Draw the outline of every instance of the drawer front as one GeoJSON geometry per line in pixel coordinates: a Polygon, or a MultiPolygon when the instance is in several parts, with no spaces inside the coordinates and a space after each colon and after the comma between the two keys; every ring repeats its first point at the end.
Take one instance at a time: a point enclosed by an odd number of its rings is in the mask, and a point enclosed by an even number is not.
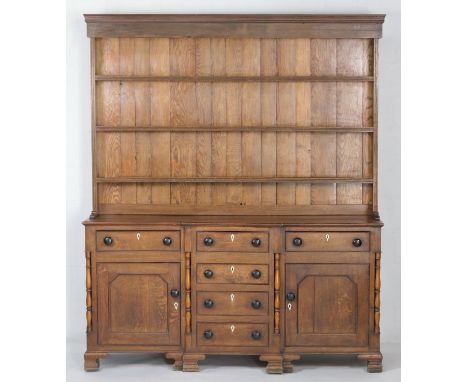
{"type": "Polygon", "coordinates": [[[263,316],[268,314],[268,292],[255,292],[232,291],[228,292],[197,292],[197,315],[236,315],[263,316]]]}
{"type": "Polygon", "coordinates": [[[224,346],[228,347],[233,346],[245,347],[266,346],[268,345],[268,324],[262,323],[239,323],[235,322],[221,323],[211,323],[199,322],[197,325],[197,344],[201,346],[224,346]]]}
{"type": "Polygon", "coordinates": [[[268,269],[268,265],[264,264],[208,264],[197,264],[197,283],[202,284],[223,284],[227,283],[240,284],[268,284],[269,280],[268,269]]]}
{"type": "Polygon", "coordinates": [[[347,251],[369,251],[369,232],[286,232],[286,251],[347,251]]]}
{"type": "Polygon", "coordinates": [[[98,231],[96,234],[96,245],[98,251],[128,251],[135,250],[168,251],[180,251],[180,231],[169,231],[98,231]]]}
{"type": "Polygon", "coordinates": [[[210,231],[205,232],[197,232],[197,250],[200,251],[236,252],[269,252],[269,232],[238,232],[234,231],[230,232],[210,231]]]}

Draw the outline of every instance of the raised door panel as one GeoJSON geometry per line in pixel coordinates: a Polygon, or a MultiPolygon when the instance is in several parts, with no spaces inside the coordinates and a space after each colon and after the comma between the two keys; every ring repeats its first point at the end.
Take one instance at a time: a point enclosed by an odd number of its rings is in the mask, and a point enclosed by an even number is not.
{"type": "Polygon", "coordinates": [[[367,264],[286,264],[286,346],[367,346],[369,295],[369,269],[367,264]]]}
{"type": "Polygon", "coordinates": [[[159,264],[117,263],[101,263],[97,266],[98,284],[98,340],[100,344],[119,345],[178,345],[180,341],[180,265],[163,263],[159,264]],[[178,296],[171,296],[171,290],[179,290],[178,296]]]}

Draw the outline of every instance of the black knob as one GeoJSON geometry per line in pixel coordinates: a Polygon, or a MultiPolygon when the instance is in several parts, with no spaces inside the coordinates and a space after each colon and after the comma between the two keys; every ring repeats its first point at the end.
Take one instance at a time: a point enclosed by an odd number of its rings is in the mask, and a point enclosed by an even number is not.
{"type": "Polygon", "coordinates": [[[180,291],[177,289],[172,289],[170,292],[171,296],[174,297],[178,297],[180,295],[180,291]]]}
{"type": "Polygon", "coordinates": [[[261,271],[257,270],[253,270],[251,273],[252,277],[256,279],[259,279],[261,276],[261,271]]]}
{"type": "Polygon", "coordinates": [[[362,244],[362,240],[358,238],[354,238],[356,239],[353,239],[352,244],[354,247],[360,247],[362,244]]]}
{"type": "Polygon", "coordinates": [[[163,240],[163,244],[167,246],[171,245],[172,241],[173,240],[169,237],[164,237],[163,240]]]}
{"type": "Polygon", "coordinates": [[[287,300],[292,301],[294,301],[296,297],[295,293],[293,292],[288,292],[286,296],[287,300]]]}
{"type": "Polygon", "coordinates": [[[251,242],[252,246],[257,247],[259,247],[261,244],[261,240],[258,238],[253,238],[251,242]]]}
{"type": "Polygon", "coordinates": [[[212,338],[214,334],[212,330],[209,329],[204,331],[204,336],[206,339],[210,339],[212,338]]]}
{"type": "Polygon", "coordinates": [[[293,245],[296,246],[301,246],[303,244],[303,240],[301,238],[297,237],[293,239],[293,245]]]}
{"type": "Polygon", "coordinates": [[[206,237],[205,239],[204,237],[204,243],[206,246],[210,246],[213,245],[214,241],[215,240],[210,237],[206,237]]]}
{"type": "Polygon", "coordinates": [[[253,332],[252,330],[251,337],[255,340],[259,340],[261,337],[261,332],[258,330],[254,330],[253,332]]]}
{"type": "Polygon", "coordinates": [[[110,237],[104,237],[103,241],[106,246],[110,246],[113,242],[113,239],[110,237]]]}
{"type": "Polygon", "coordinates": [[[214,301],[210,299],[206,299],[205,301],[204,299],[204,306],[207,308],[212,308],[214,305],[214,301]]]}
{"type": "Polygon", "coordinates": [[[253,300],[251,304],[251,306],[255,309],[259,309],[261,306],[261,302],[258,300],[253,300]]]}
{"type": "Polygon", "coordinates": [[[214,274],[213,271],[212,271],[208,269],[204,271],[204,276],[207,278],[211,278],[213,275],[214,274]]]}

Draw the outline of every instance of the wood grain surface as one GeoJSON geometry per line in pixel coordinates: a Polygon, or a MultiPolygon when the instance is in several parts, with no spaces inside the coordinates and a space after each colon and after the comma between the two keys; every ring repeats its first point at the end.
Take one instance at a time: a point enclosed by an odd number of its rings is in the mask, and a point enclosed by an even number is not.
{"type": "Polygon", "coordinates": [[[145,205],[145,211],[159,212],[174,206],[174,214],[183,206],[196,206],[215,212],[224,206],[240,211],[266,206],[278,211],[280,206],[303,206],[313,210],[316,206],[373,205],[373,185],[366,182],[340,183],[337,179],[373,179],[373,83],[348,80],[367,76],[373,78],[373,39],[329,39],[189,38],[182,38],[96,38],[96,77],[103,76],[96,84],[96,121],[98,132],[96,140],[98,210],[110,205],[145,205]],[[213,177],[237,178],[238,182],[214,183],[209,180],[213,177]],[[308,76],[329,77],[332,81],[297,81],[308,76]],[[271,183],[246,183],[247,178],[272,178],[271,183]],[[158,76],[163,80],[124,80],[132,77],[158,76]],[[293,79],[277,82],[260,80],[277,76],[293,79]],[[317,184],[313,181],[318,177],[330,177],[330,182],[317,184]],[[120,81],[102,80],[111,75],[123,76],[120,81]],[[136,181],[114,182],[113,178],[132,178],[136,181]],[[275,182],[274,178],[292,178],[289,183],[275,182]],[[300,179],[311,179],[310,183],[292,181],[296,177],[300,179]],[[210,82],[196,81],[200,78],[218,78],[210,82]],[[184,177],[188,180],[182,183],[169,180],[184,177]],[[192,185],[190,179],[207,179],[192,185]],[[193,78],[192,82],[176,78],[193,78]],[[259,78],[253,83],[248,77],[259,78]]]}

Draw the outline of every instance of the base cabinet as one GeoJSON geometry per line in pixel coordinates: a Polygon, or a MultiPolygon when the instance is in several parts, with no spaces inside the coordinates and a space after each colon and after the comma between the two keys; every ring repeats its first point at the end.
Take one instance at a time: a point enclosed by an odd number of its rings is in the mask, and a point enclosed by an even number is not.
{"type": "Polygon", "coordinates": [[[119,224],[115,227],[104,222],[94,221],[86,226],[87,268],[88,348],[85,357],[85,370],[98,370],[100,359],[109,353],[142,351],[161,352],[174,361],[174,368],[186,371],[199,371],[198,363],[211,354],[255,354],[267,362],[267,373],[293,372],[293,362],[303,354],[350,353],[368,362],[368,371],[381,371],[382,357],[379,350],[380,286],[380,226],[356,227],[350,225],[286,227],[280,225],[244,226],[178,224],[169,228],[163,225],[119,224]]]}

